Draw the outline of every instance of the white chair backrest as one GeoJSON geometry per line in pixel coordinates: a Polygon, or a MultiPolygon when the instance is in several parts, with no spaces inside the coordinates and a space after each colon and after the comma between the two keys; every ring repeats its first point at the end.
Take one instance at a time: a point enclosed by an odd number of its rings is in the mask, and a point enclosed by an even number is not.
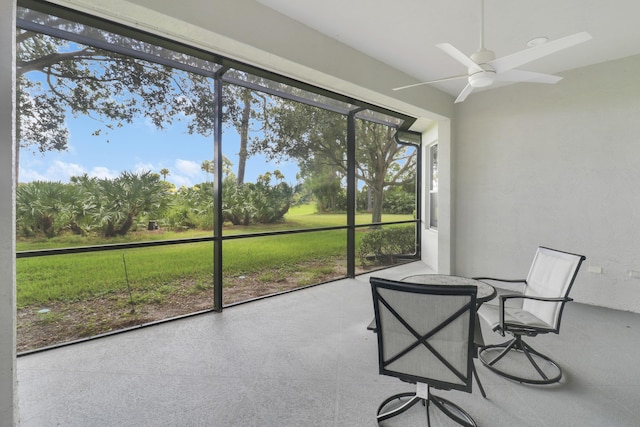
{"type": "MultiPolygon", "coordinates": [[[[525,295],[552,298],[568,297],[571,286],[584,257],[580,255],[572,254],[547,248],[541,247],[537,251],[527,278],[527,285],[524,292],[525,295]]],[[[524,299],[522,309],[528,311],[557,330],[560,315],[562,311],[563,302],[553,303],[524,299]]]]}

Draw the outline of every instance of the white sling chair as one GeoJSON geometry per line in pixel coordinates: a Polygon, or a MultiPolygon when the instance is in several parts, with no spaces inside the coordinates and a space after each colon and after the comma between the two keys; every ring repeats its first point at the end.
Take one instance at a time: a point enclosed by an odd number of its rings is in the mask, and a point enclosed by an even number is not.
{"type": "Polygon", "coordinates": [[[566,302],[573,301],[568,296],[581,265],[586,258],[581,255],[573,254],[539,246],[527,277],[522,280],[510,280],[482,277],[474,278],[477,280],[508,283],[524,283],[524,290],[522,294],[503,294],[498,297],[498,303],[485,303],[478,310],[479,317],[487,322],[492,329],[503,336],[507,333],[512,335],[513,339],[501,344],[480,347],[479,360],[492,371],[507,378],[523,383],[538,384],[549,384],[559,381],[562,376],[562,370],[556,362],[534,349],[522,339],[523,336],[534,337],[539,334],[552,333],[558,334],[564,306],[566,302]],[[521,304],[512,304],[518,300],[521,304]]]}

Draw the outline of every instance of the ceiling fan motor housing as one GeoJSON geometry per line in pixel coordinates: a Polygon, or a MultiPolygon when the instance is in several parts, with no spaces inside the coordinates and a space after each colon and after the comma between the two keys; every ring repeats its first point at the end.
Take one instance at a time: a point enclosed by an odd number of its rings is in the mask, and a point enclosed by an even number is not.
{"type": "Polygon", "coordinates": [[[468,81],[469,85],[475,88],[487,87],[495,81],[496,72],[492,66],[487,63],[495,59],[495,54],[493,51],[482,48],[469,57],[479,66],[477,67],[472,67],[468,69],[469,76],[468,77],[468,81]]]}

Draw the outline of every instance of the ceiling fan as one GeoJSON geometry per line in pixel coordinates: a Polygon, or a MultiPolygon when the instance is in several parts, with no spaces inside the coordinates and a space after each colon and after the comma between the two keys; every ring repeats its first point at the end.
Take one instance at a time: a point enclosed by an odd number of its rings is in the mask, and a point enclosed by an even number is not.
{"type": "Polygon", "coordinates": [[[494,52],[484,47],[484,0],[480,0],[481,8],[480,48],[469,57],[449,43],[441,43],[436,46],[467,67],[469,73],[395,88],[392,90],[400,90],[418,86],[465,78],[467,79],[467,83],[454,102],[463,102],[474,89],[490,86],[495,82],[528,82],[554,84],[563,78],[558,76],[527,71],[519,70],[516,67],[573,46],[591,39],[591,35],[586,32],[581,32],[523,50],[497,59],[494,52]]]}

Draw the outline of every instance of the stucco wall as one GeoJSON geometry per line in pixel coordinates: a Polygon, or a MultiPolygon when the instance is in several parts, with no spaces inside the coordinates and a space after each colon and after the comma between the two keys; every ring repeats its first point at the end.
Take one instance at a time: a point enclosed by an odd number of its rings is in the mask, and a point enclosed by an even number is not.
{"type": "Polygon", "coordinates": [[[454,132],[456,187],[455,255],[458,273],[465,275],[497,275],[501,277],[525,277],[537,245],[543,245],[583,254],[588,258],[571,293],[578,301],[620,309],[640,312],[640,279],[629,277],[629,270],[640,270],[640,166],[640,55],[563,73],[565,79],[555,85],[518,84],[472,95],[456,108],[454,132]],[[588,272],[588,266],[602,267],[602,274],[588,272]]]}
{"type": "Polygon", "coordinates": [[[452,167],[451,120],[442,120],[430,127],[428,131],[423,133],[422,139],[423,147],[423,169],[422,210],[423,223],[421,224],[422,236],[422,260],[435,271],[441,274],[451,274],[454,270],[455,261],[453,258],[451,237],[454,233],[454,212],[452,204],[452,196],[454,177],[452,167]],[[429,228],[430,216],[429,195],[430,179],[430,159],[429,146],[438,143],[438,226],[437,230],[429,228]]]}

